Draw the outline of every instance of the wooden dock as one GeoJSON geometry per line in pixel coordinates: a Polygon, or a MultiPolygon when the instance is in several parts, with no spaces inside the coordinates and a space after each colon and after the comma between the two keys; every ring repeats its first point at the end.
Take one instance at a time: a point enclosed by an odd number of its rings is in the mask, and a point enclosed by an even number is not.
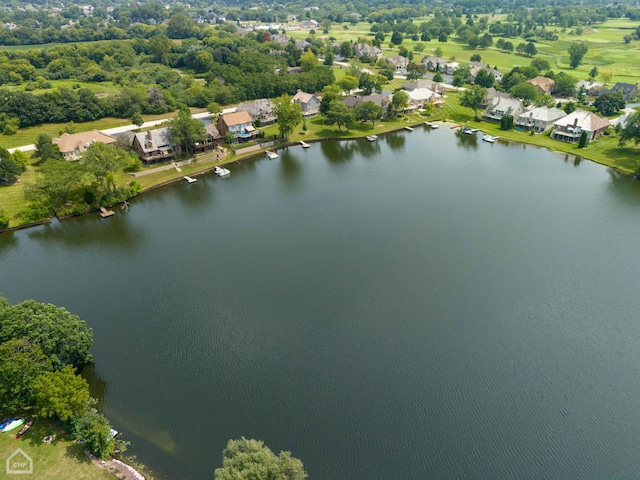
{"type": "Polygon", "coordinates": [[[301,144],[302,148],[309,148],[310,146],[309,144],[303,141],[300,141],[300,146],[301,144]]]}
{"type": "Polygon", "coordinates": [[[106,218],[115,215],[115,213],[113,210],[109,210],[104,207],[100,207],[100,215],[102,218],[106,218]]]}

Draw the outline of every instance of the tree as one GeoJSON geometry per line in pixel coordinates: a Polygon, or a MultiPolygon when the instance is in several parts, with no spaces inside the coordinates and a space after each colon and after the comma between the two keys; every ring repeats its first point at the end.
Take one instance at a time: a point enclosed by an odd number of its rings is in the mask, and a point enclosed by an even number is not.
{"type": "Polygon", "coordinates": [[[535,67],[539,72],[545,72],[550,70],[550,64],[547,60],[537,57],[538,58],[534,58],[531,62],[531,66],[535,67]]]}
{"type": "Polygon", "coordinates": [[[583,130],[579,139],[578,146],[578,148],[584,148],[587,146],[588,142],[588,134],[586,130],[583,130]]]}
{"type": "Polygon", "coordinates": [[[367,72],[362,72],[359,76],[359,87],[364,95],[370,95],[374,87],[374,80],[373,75],[367,72]]]}
{"type": "Polygon", "coordinates": [[[471,55],[470,60],[472,62],[480,62],[481,60],[481,55],[478,53],[473,53],[475,54],[471,55]]]}
{"type": "Polygon", "coordinates": [[[441,72],[437,71],[433,76],[433,81],[436,82],[443,82],[444,78],[441,72]]]}
{"type": "Polygon", "coordinates": [[[460,98],[460,105],[470,108],[474,110],[474,115],[475,119],[478,119],[478,114],[477,112],[480,107],[485,96],[487,91],[485,88],[478,85],[475,85],[468,89],[463,92],[460,98]]]}
{"type": "Polygon", "coordinates": [[[99,185],[105,194],[115,194],[117,191],[115,173],[121,169],[126,167],[138,160],[135,154],[127,152],[116,146],[109,145],[97,142],[90,145],[81,155],[80,162],[87,174],[92,177],[94,185],[99,185]]]}
{"type": "Polygon", "coordinates": [[[85,379],[75,374],[73,366],[67,365],[61,371],[46,372],[38,377],[33,384],[33,395],[35,402],[35,410],[39,416],[46,418],[56,418],[65,421],[75,414],[83,413],[87,409],[90,398],[88,385],[85,379]]]}
{"type": "Polygon", "coordinates": [[[45,205],[57,216],[57,208],[62,205],[68,203],[71,192],[78,186],[84,183],[85,172],[82,171],[81,166],[78,162],[71,162],[60,159],[46,162],[40,169],[40,175],[37,179],[35,184],[28,188],[25,193],[26,198],[31,201],[45,205]]]}
{"type": "Polygon", "coordinates": [[[24,170],[27,166],[29,163],[29,159],[28,155],[20,150],[15,150],[11,155],[11,160],[21,167],[24,170]]]}
{"type": "Polygon", "coordinates": [[[212,54],[205,50],[202,50],[197,53],[193,62],[193,66],[195,73],[203,73],[207,72],[213,68],[214,64],[212,54]]]}
{"type": "Polygon", "coordinates": [[[288,138],[289,134],[293,131],[295,127],[301,123],[303,118],[300,104],[292,101],[292,97],[288,95],[282,95],[274,100],[274,113],[277,118],[277,120],[280,136],[285,139],[288,138]]]}
{"type": "Polygon", "coordinates": [[[509,130],[513,129],[514,123],[514,117],[511,115],[503,115],[500,122],[500,126],[501,130],[509,130]]]}
{"type": "Polygon", "coordinates": [[[478,71],[474,80],[474,83],[483,87],[488,88],[492,87],[495,83],[495,79],[493,75],[486,70],[482,69],[478,71]]]}
{"type": "Polygon", "coordinates": [[[347,75],[340,79],[336,83],[344,92],[348,93],[357,88],[359,84],[358,78],[353,76],[347,75]]]}
{"type": "Polygon", "coordinates": [[[22,172],[22,167],[13,161],[9,152],[5,149],[0,147],[0,182],[8,183],[12,183],[16,181],[22,172]]]}
{"type": "Polygon", "coordinates": [[[169,65],[171,51],[173,45],[170,39],[166,35],[160,34],[152,36],[148,43],[150,53],[151,53],[153,61],[165,65],[169,65]]]}
{"type": "Polygon", "coordinates": [[[393,45],[400,45],[403,41],[403,34],[398,31],[394,31],[392,34],[391,39],[392,40],[390,40],[393,45]]]}
{"type": "Polygon", "coordinates": [[[589,75],[589,79],[593,81],[594,79],[598,77],[598,70],[597,66],[595,66],[590,70],[589,75]]]}
{"type": "Polygon", "coordinates": [[[630,115],[629,116],[622,130],[619,140],[620,145],[624,145],[628,140],[633,140],[636,145],[640,144],[640,111],[636,111],[636,112],[630,115]]]}
{"type": "Polygon", "coordinates": [[[404,111],[408,107],[409,103],[409,97],[407,93],[403,91],[398,91],[393,94],[392,100],[390,104],[390,109],[393,116],[397,115],[399,113],[404,111]]]}
{"type": "Polygon", "coordinates": [[[115,441],[111,431],[111,426],[108,420],[94,408],[89,408],[82,413],[74,413],[70,418],[68,422],[68,429],[73,438],[83,442],[93,454],[102,459],[108,459],[113,455],[115,448],[115,441]]]}
{"type": "Polygon", "coordinates": [[[339,86],[332,84],[324,87],[323,92],[321,103],[319,108],[320,114],[326,115],[330,108],[332,102],[339,101],[341,91],[339,86]]]}
{"type": "Polygon", "coordinates": [[[0,344],[11,339],[22,338],[29,340],[33,345],[38,345],[46,356],[51,359],[54,368],[69,364],[79,368],[92,360],[89,351],[92,344],[92,330],[86,326],[85,322],[65,309],[51,304],[39,303],[33,300],[28,300],[12,306],[5,299],[0,297],[0,344]]]}
{"type": "Polygon", "coordinates": [[[577,68],[580,64],[585,54],[587,53],[588,49],[587,45],[581,42],[573,42],[569,47],[568,51],[570,59],[570,65],[573,69],[577,68]]]}
{"type": "Polygon", "coordinates": [[[612,115],[625,108],[625,102],[623,97],[622,92],[618,91],[614,93],[607,93],[603,94],[596,98],[594,102],[594,106],[598,112],[602,114],[607,116],[612,115]]]}
{"type": "Polygon", "coordinates": [[[334,55],[333,51],[329,50],[325,53],[323,64],[323,65],[328,66],[332,66],[334,61],[334,55]]]}
{"type": "Polygon", "coordinates": [[[238,440],[230,440],[223,452],[223,466],[215,470],[214,476],[215,480],[258,480],[262,479],[277,480],[302,480],[308,477],[301,461],[291,456],[291,452],[282,452],[277,456],[261,441],[242,438],[238,440]]]}
{"type": "Polygon", "coordinates": [[[339,53],[340,51],[340,56],[344,58],[350,58],[354,56],[354,52],[353,47],[351,43],[347,41],[344,41],[340,46],[339,53]]]}
{"type": "Polygon", "coordinates": [[[605,84],[609,83],[611,80],[613,76],[612,72],[608,70],[600,72],[599,77],[601,81],[605,84]]]}
{"type": "Polygon", "coordinates": [[[131,119],[132,124],[136,125],[136,126],[140,127],[144,124],[144,120],[142,116],[139,112],[135,112],[137,113],[134,113],[131,119]]]}
{"type": "Polygon", "coordinates": [[[345,104],[339,101],[333,101],[330,105],[328,110],[326,114],[327,120],[330,125],[336,124],[338,127],[339,132],[343,125],[348,129],[355,119],[354,114],[345,104]]]}
{"type": "Polygon", "coordinates": [[[51,360],[43,353],[40,347],[23,338],[15,338],[0,344],[0,408],[10,412],[16,412],[29,406],[33,405],[33,386],[35,379],[44,373],[52,370],[51,360]]]}
{"type": "Polygon", "coordinates": [[[383,108],[372,101],[359,102],[354,109],[354,114],[356,119],[366,123],[367,122],[371,122],[372,127],[375,126],[375,120],[382,118],[383,114],[383,108]]]}
{"type": "Polygon", "coordinates": [[[535,102],[539,95],[536,87],[532,84],[528,82],[522,82],[513,86],[509,91],[510,95],[515,98],[518,98],[522,100],[530,103],[535,102]]]}
{"type": "Polygon", "coordinates": [[[173,119],[169,121],[169,131],[172,139],[175,143],[180,144],[183,150],[188,153],[193,153],[195,148],[195,143],[203,141],[206,137],[206,133],[204,125],[200,120],[192,118],[190,110],[184,105],[179,111],[177,116],[173,119]]]}
{"type": "Polygon", "coordinates": [[[311,50],[308,50],[300,56],[300,64],[303,71],[308,72],[312,71],[316,67],[320,64],[317,58],[311,50]]]}
{"type": "Polygon", "coordinates": [[[527,42],[525,46],[524,47],[524,53],[526,56],[533,57],[538,53],[535,44],[532,42],[527,42]]]}
{"type": "Polygon", "coordinates": [[[38,158],[43,162],[52,159],[62,158],[60,154],[58,146],[53,144],[50,136],[46,134],[42,133],[36,137],[35,148],[36,146],[34,156],[38,158]]]}
{"type": "Polygon", "coordinates": [[[471,74],[469,67],[466,65],[460,65],[455,71],[453,75],[453,79],[452,84],[457,87],[463,86],[471,74]]]}
{"type": "Polygon", "coordinates": [[[186,13],[178,12],[171,16],[167,25],[167,34],[169,38],[178,39],[182,39],[191,37],[194,25],[194,22],[186,13]]]}
{"type": "Polygon", "coordinates": [[[565,113],[569,114],[575,111],[576,110],[576,106],[574,102],[567,102],[564,106],[563,111],[564,109],[565,113]]]}
{"type": "Polygon", "coordinates": [[[559,72],[555,77],[555,83],[554,87],[556,92],[562,95],[569,97],[574,95],[575,91],[575,87],[577,83],[577,78],[563,72],[559,72]]]}
{"type": "Polygon", "coordinates": [[[427,70],[426,65],[419,63],[410,62],[407,67],[407,72],[406,79],[410,81],[419,79],[423,77],[427,70]]]}

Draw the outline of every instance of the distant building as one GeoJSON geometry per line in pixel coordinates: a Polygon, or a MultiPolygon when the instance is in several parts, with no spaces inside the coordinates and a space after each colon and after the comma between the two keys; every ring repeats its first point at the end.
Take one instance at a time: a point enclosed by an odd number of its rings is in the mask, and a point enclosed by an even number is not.
{"type": "Polygon", "coordinates": [[[388,58],[388,62],[395,66],[396,70],[401,71],[405,71],[409,63],[409,60],[405,57],[400,55],[396,55],[388,58]]]}
{"type": "Polygon", "coordinates": [[[572,143],[578,143],[583,131],[587,132],[589,141],[593,140],[603,133],[610,125],[609,121],[596,115],[592,112],[581,110],[576,110],[555,122],[553,130],[551,134],[551,138],[562,141],[572,143]]]}
{"type": "Polygon", "coordinates": [[[638,93],[638,83],[632,84],[622,82],[618,82],[609,90],[604,90],[600,93],[612,93],[621,92],[623,99],[627,102],[631,101],[635,101],[638,93]]]}
{"type": "Polygon", "coordinates": [[[447,60],[443,58],[435,56],[425,56],[421,62],[426,66],[427,70],[435,72],[436,71],[441,71],[439,67],[446,64],[447,60]]]}
{"type": "Polygon", "coordinates": [[[383,54],[381,49],[377,47],[364,43],[358,43],[352,46],[355,52],[355,55],[357,58],[364,57],[376,58],[377,59],[381,58],[383,54]]]}
{"type": "Polygon", "coordinates": [[[319,27],[319,23],[315,20],[311,19],[312,20],[304,20],[300,22],[300,27],[306,29],[314,29],[319,27]]]}
{"type": "Polygon", "coordinates": [[[604,83],[602,82],[589,81],[583,80],[579,80],[576,85],[576,92],[583,86],[585,87],[585,90],[588,95],[599,95],[600,91],[604,89],[604,83]]]}
{"type": "Polygon", "coordinates": [[[180,155],[181,151],[181,147],[173,142],[168,128],[159,128],[161,129],[149,130],[145,132],[136,133],[133,139],[132,147],[140,159],[145,163],[152,163],[170,161],[176,156],[180,155]]]}
{"type": "Polygon", "coordinates": [[[482,62],[469,62],[470,76],[467,80],[474,84],[477,75],[480,70],[484,70],[493,76],[496,82],[500,83],[502,79],[502,73],[496,69],[492,68],[489,64],[482,62]]]}
{"type": "Polygon", "coordinates": [[[78,159],[87,148],[94,143],[115,144],[117,140],[113,137],[102,133],[97,130],[90,131],[73,134],[64,133],[61,137],[52,139],[52,143],[58,145],[60,152],[65,159],[70,160],[78,159]]]}
{"type": "Polygon", "coordinates": [[[418,88],[426,88],[431,90],[443,96],[446,90],[443,85],[430,79],[421,79],[419,80],[411,81],[403,83],[401,89],[408,91],[414,90],[418,88]]]}

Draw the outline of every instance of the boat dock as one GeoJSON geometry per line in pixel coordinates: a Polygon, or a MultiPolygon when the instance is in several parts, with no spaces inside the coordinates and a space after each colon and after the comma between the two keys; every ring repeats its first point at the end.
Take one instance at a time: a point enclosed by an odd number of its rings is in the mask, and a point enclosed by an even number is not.
{"type": "Polygon", "coordinates": [[[413,128],[409,126],[405,126],[404,129],[408,131],[413,131],[413,128]]]}
{"type": "Polygon", "coordinates": [[[188,182],[187,183],[191,184],[197,182],[197,178],[193,178],[188,176],[183,176],[184,180],[188,182]]]}
{"type": "Polygon", "coordinates": [[[299,142],[303,149],[304,148],[309,148],[310,146],[309,144],[303,141],[301,141],[299,142]]]}
{"type": "Polygon", "coordinates": [[[100,207],[100,215],[102,218],[106,218],[115,215],[115,213],[113,210],[109,210],[104,207],[100,207]]]}
{"type": "Polygon", "coordinates": [[[267,157],[270,159],[274,159],[278,157],[278,154],[274,152],[268,151],[268,150],[265,152],[267,157]]]}

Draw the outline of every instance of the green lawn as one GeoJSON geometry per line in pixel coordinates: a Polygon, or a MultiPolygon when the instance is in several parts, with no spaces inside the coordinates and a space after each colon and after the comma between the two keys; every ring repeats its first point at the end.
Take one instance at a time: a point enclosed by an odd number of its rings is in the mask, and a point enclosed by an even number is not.
{"type": "MultiPolygon", "coordinates": [[[[76,85],[90,90],[96,94],[113,94],[119,92],[123,88],[118,86],[111,82],[85,82],[69,79],[63,80],[48,80],[53,87],[49,89],[39,89],[29,92],[38,95],[61,87],[71,89],[76,85]]],[[[2,87],[10,90],[21,91],[25,91],[26,82],[19,85],[7,86],[2,87]]]]}
{"type": "Polygon", "coordinates": [[[84,452],[82,446],[68,440],[54,427],[43,421],[37,421],[31,429],[20,439],[15,439],[15,432],[0,434],[0,459],[2,463],[0,471],[5,472],[5,461],[20,447],[33,461],[33,475],[8,475],[1,478],[22,477],[32,480],[113,480],[119,478],[109,472],[94,466],[84,452]],[[49,434],[56,434],[58,438],[51,444],[43,444],[42,439],[49,434]]]}

